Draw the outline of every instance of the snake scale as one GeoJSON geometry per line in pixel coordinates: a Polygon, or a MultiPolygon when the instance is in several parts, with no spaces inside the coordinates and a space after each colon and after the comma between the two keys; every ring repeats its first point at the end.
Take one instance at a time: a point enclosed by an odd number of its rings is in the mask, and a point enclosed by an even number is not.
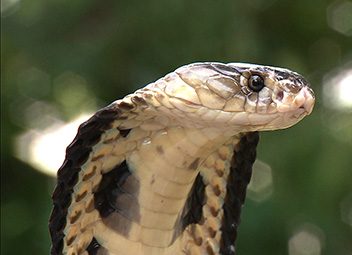
{"type": "Polygon", "coordinates": [[[79,127],[78,134],[66,150],[66,157],[58,173],[57,185],[52,195],[53,207],[49,225],[52,242],[51,254],[83,255],[174,255],[185,254],[196,255],[235,254],[235,244],[242,206],[245,199],[247,185],[251,177],[252,165],[256,157],[256,147],[259,139],[258,131],[281,129],[287,128],[295,124],[312,111],[315,99],[307,81],[300,75],[287,69],[250,64],[205,62],[190,64],[179,68],[173,72],[100,110],[79,127]]]}

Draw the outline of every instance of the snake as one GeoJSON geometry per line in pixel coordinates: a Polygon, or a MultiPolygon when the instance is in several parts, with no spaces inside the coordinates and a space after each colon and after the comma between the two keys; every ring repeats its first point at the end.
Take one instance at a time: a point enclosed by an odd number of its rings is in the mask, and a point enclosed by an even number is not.
{"type": "Polygon", "coordinates": [[[52,255],[204,255],[236,255],[236,242],[241,213],[245,200],[247,186],[251,178],[253,164],[256,159],[256,149],[259,139],[259,132],[283,129],[293,126],[312,112],[315,100],[314,93],[306,79],[296,72],[283,68],[255,64],[237,63],[199,62],[183,66],[161,78],[97,111],[90,119],[80,125],[78,132],[72,143],[67,147],[65,160],[57,173],[57,183],[52,195],[53,207],[49,222],[52,255]]]}

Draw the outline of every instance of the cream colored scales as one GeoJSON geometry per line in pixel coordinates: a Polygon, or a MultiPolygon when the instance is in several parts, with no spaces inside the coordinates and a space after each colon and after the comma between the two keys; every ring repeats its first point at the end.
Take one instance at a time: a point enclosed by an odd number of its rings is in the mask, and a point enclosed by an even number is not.
{"type": "Polygon", "coordinates": [[[282,129],[292,126],[313,110],[314,94],[302,76],[286,69],[239,63],[194,63],[180,68],[155,82],[102,109],[81,126],[75,139],[68,148],[65,162],[58,172],[58,184],[53,195],[54,208],[50,220],[50,231],[53,244],[51,254],[114,254],[118,255],[167,254],[235,254],[235,242],[241,206],[244,201],[246,187],[248,183],[252,164],[255,158],[255,149],[258,139],[256,131],[282,129]]]}

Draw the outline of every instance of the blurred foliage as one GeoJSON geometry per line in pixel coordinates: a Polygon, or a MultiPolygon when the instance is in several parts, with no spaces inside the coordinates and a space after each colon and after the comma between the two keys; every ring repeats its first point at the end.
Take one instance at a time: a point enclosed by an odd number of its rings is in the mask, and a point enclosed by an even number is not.
{"type": "Polygon", "coordinates": [[[273,195],[266,201],[259,203],[248,199],[243,212],[238,243],[239,254],[288,254],[288,241],[298,226],[308,222],[321,230],[322,254],[352,254],[352,231],[351,227],[352,199],[352,137],[351,112],[332,110],[322,104],[322,84],[326,73],[352,60],[352,38],[334,30],[327,24],[329,10],[335,1],[319,0],[276,1],[272,0],[227,1],[213,0],[192,1],[180,0],[123,1],[65,0],[2,0],[1,61],[1,254],[47,254],[50,246],[47,225],[51,207],[50,195],[54,185],[54,180],[36,171],[31,167],[15,158],[14,138],[32,127],[34,118],[40,125],[43,114],[51,107],[50,113],[64,120],[68,120],[82,112],[103,106],[187,63],[199,61],[248,62],[287,67],[304,74],[311,83],[317,97],[317,104],[313,114],[298,125],[288,130],[263,133],[257,156],[273,167],[273,195]],[[341,204],[343,200],[347,205],[349,224],[342,220],[341,204]],[[34,102],[41,102],[35,114],[29,111],[34,102]]]}

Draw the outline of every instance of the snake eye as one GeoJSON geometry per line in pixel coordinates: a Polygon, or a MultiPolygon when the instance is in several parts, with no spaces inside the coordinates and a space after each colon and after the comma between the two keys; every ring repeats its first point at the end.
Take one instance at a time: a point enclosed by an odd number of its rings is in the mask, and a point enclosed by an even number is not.
{"type": "Polygon", "coordinates": [[[249,82],[249,87],[252,91],[257,92],[258,92],[265,86],[264,84],[264,80],[261,76],[257,75],[254,75],[250,77],[249,82]]]}

